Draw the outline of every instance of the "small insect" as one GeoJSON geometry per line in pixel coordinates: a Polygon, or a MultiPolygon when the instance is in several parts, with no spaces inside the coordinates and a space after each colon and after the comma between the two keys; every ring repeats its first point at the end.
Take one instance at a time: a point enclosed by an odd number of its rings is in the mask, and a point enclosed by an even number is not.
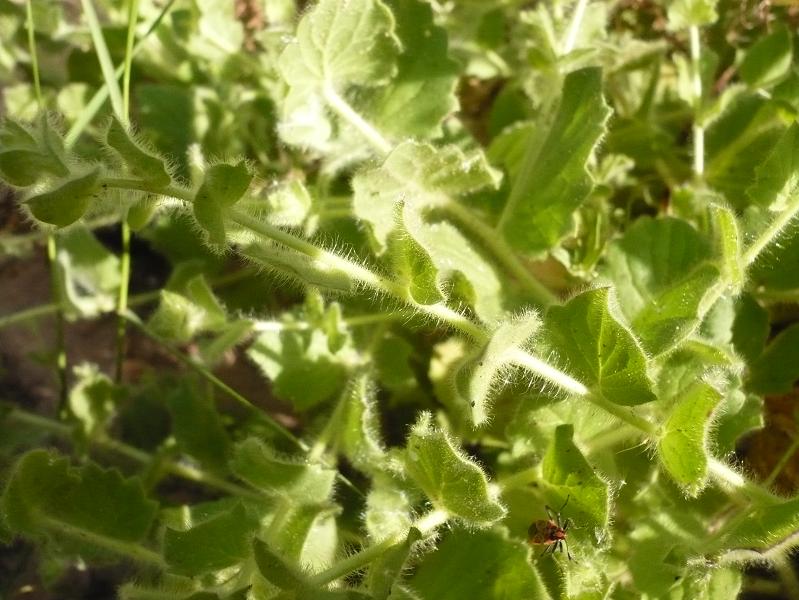
{"type": "Polygon", "coordinates": [[[570,496],[566,496],[568,497],[557,513],[553,513],[552,509],[548,506],[544,506],[548,516],[547,520],[538,520],[532,523],[528,530],[528,543],[535,545],[544,545],[545,547],[541,554],[542,555],[549,551],[554,554],[558,549],[562,553],[565,546],[568,559],[573,560],[568,548],[566,539],[567,535],[567,530],[570,524],[570,520],[561,521],[561,513],[568,503],[570,496]]]}

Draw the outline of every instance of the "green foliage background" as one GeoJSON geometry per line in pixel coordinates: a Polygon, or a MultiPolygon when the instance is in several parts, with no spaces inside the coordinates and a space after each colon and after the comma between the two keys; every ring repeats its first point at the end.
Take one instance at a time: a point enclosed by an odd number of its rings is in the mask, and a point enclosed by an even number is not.
{"type": "Polygon", "coordinates": [[[124,600],[209,599],[725,599],[761,589],[799,598],[799,582],[789,562],[799,531],[799,498],[779,495],[772,486],[798,445],[794,443],[762,482],[737,463],[735,449],[763,423],[763,397],[791,392],[799,375],[796,304],[799,299],[799,73],[794,51],[798,18],[794,7],[721,1],[321,0],[299,7],[291,0],[82,0],[78,2],[0,0],[0,82],[5,118],[0,129],[0,177],[36,231],[0,235],[0,252],[24,257],[47,245],[53,303],[0,317],[0,328],[54,314],[56,348],[51,362],[62,397],[48,414],[34,413],[9,396],[0,413],[0,541],[35,546],[44,580],[55,581],[74,564],[118,565],[118,596],[124,600]],[[62,333],[68,323],[116,313],[116,373],[72,361],[62,333]],[[528,526],[546,516],[546,506],[563,507],[572,559],[527,542],[528,526]],[[139,260],[130,239],[141,241],[168,261],[171,274],[156,292],[128,293],[139,260]],[[231,355],[253,363],[264,377],[258,396],[245,396],[216,372],[231,355]],[[129,339],[147,338],[163,352],[138,378],[124,374],[129,339]],[[122,251],[111,251],[95,234],[113,225],[122,251]],[[755,564],[777,572],[771,583],[746,570],[755,564]],[[185,493],[166,494],[166,481],[185,493]]]}

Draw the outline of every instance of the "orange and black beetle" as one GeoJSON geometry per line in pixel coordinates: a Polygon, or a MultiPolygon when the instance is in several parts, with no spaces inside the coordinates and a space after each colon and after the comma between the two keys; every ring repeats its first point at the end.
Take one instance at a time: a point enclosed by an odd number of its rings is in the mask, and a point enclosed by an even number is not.
{"type": "Polygon", "coordinates": [[[545,545],[542,555],[548,551],[552,553],[558,550],[563,551],[564,545],[569,560],[573,560],[566,541],[567,534],[567,530],[570,524],[570,519],[561,522],[561,511],[565,508],[569,500],[568,495],[566,500],[558,512],[555,514],[549,506],[545,506],[548,516],[547,520],[538,520],[532,523],[528,530],[528,543],[535,545],[545,545]]]}

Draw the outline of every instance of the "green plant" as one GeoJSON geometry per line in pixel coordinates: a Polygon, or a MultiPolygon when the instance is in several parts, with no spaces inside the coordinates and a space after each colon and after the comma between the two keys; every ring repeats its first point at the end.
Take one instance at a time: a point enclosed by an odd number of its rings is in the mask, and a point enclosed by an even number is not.
{"type": "MultiPolygon", "coordinates": [[[[0,24],[16,42],[0,55],[6,79],[17,61],[30,66],[36,91],[21,83],[5,94],[12,113],[0,130],[0,177],[16,189],[21,209],[52,238],[54,304],[1,318],[3,326],[54,311],[73,321],[115,311],[119,320],[115,379],[91,365],[76,366],[58,420],[39,416],[10,401],[3,415],[5,474],[0,537],[32,539],[46,556],[100,563],[129,560],[137,569],[118,590],[121,599],[224,598],[734,598],[747,565],[776,568],[788,593],[799,594],[789,561],[799,527],[799,498],[780,496],[733,464],[736,442],[762,424],[762,395],[789,392],[798,376],[796,323],[768,342],[774,303],[798,301],[799,88],[788,9],[761,23],[744,6],[696,0],[659,4],[480,2],[442,3],[417,0],[320,0],[300,16],[289,1],[240,2],[242,20],[223,2],[104,3],[104,27],[91,0],[82,0],[87,30],[63,17],[58,2],[19,5],[0,0],[0,24]],[[244,349],[300,424],[292,430],[216,376],[215,367],[235,348],[244,349]],[[103,77],[91,98],[91,82],[41,87],[38,57],[89,37],[103,77]],[[133,231],[172,261],[172,275],[159,293],[128,297],[133,231]],[[157,365],[141,380],[125,382],[122,369],[129,330],[151,338],[186,367],[178,376],[157,365]],[[568,499],[570,560],[526,544],[528,525],[568,499]],[[175,503],[155,487],[168,476],[203,486],[190,503],[175,503]],[[121,222],[121,257],[99,244],[92,228],[121,222]],[[38,449],[44,432],[71,441],[71,451],[38,449]],[[156,299],[156,309],[136,315],[129,307],[156,299]]],[[[11,237],[2,246],[23,253],[32,237],[11,237]]]]}

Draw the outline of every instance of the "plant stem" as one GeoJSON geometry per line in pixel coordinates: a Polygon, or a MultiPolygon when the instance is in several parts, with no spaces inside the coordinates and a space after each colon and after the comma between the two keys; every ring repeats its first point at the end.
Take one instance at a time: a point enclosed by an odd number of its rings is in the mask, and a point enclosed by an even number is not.
{"type": "MultiPolygon", "coordinates": [[[[95,93],[91,99],[82,110],[79,116],[70,128],[65,137],[65,146],[70,149],[97,113],[102,107],[109,95],[109,89],[106,85],[102,85],[95,93]]],[[[132,54],[134,56],[140,51],[143,46],[145,41],[156,29],[176,1],[177,0],[167,0],[157,16],[150,25],[138,43],[134,46],[132,54]]],[[[124,65],[120,65],[114,72],[114,77],[118,78],[123,75],[124,65]]]]}
{"type": "Polygon", "coordinates": [[[68,365],[65,340],[65,320],[60,291],[60,274],[57,259],[57,243],[55,235],[50,234],[47,239],[47,252],[50,274],[51,296],[54,300],[55,309],[54,313],[57,355],[56,360],[57,375],[59,384],[59,405],[58,412],[64,418],[69,413],[68,397],[68,382],[67,377],[68,365]]]}
{"type": "Polygon", "coordinates": [[[81,0],[82,7],[86,18],[105,83],[109,93],[113,109],[117,116],[121,118],[125,114],[124,109],[124,104],[121,91],[118,84],[112,60],[102,32],[102,28],[93,5],[92,0],[81,0]]]}
{"type": "MultiPolygon", "coordinates": [[[[313,588],[321,587],[365,566],[391,548],[405,541],[405,535],[387,538],[356,553],[337,563],[328,569],[309,578],[309,586],[313,588]]],[[[412,526],[420,531],[423,539],[433,534],[438,527],[447,522],[449,515],[446,511],[435,509],[415,522],[412,526]]]]}
{"type": "Polygon", "coordinates": [[[789,447],[783,454],[764,482],[763,485],[767,487],[771,487],[779,476],[780,474],[799,448],[799,435],[793,439],[793,440],[789,447]]]}
{"type": "Polygon", "coordinates": [[[488,335],[480,326],[463,315],[441,303],[428,305],[417,304],[409,295],[401,285],[372,271],[355,262],[323,249],[303,239],[272,225],[232,209],[227,214],[232,221],[252,231],[308,256],[326,263],[332,268],[345,273],[355,281],[377,292],[394,298],[412,307],[415,311],[446,323],[469,337],[479,341],[485,341],[488,335]]]}
{"type": "Polygon", "coordinates": [[[569,54],[574,48],[579,31],[588,2],[588,0],[577,0],[568,30],[567,35],[563,43],[561,55],[569,54]]]}
{"type": "Polygon", "coordinates": [[[693,168],[696,179],[702,179],[704,172],[704,127],[700,122],[703,93],[702,89],[701,66],[701,44],[699,27],[694,25],[689,27],[692,88],[694,116],[693,131],[693,168]]]}
{"type": "Polygon", "coordinates": [[[448,199],[440,204],[441,209],[448,214],[463,227],[480,240],[480,241],[509,272],[514,275],[519,283],[531,296],[537,303],[544,307],[558,303],[558,298],[529,272],[521,262],[516,254],[498,233],[475,216],[468,209],[456,202],[448,199]]]}
{"type": "Polygon", "coordinates": [[[32,0],[26,0],[26,26],[27,30],[29,51],[36,99],[40,110],[45,109],[40,82],[40,76],[35,36],[34,20],[32,6],[32,0]]]}
{"type": "Polygon", "coordinates": [[[390,142],[384,138],[378,130],[359,115],[335,90],[330,84],[326,84],[323,89],[323,97],[330,107],[342,118],[353,126],[382,155],[386,155],[391,152],[392,146],[390,142]]]}
{"type": "MultiPolygon", "coordinates": [[[[117,317],[115,380],[117,384],[122,383],[124,362],[127,347],[126,328],[126,320],[123,315],[127,311],[131,266],[131,253],[130,248],[131,230],[127,220],[127,215],[123,215],[121,222],[121,230],[120,283],[116,307],[117,317]]],[[[138,12],[139,0],[129,0],[128,25],[126,43],[126,50],[123,68],[122,112],[118,115],[125,127],[129,126],[130,94],[130,81],[135,35],[135,26],[138,19],[138,12]]],[[[116,84],[115,75],[112,82],[116,84]]],[[[112,84],[108,82],[109,90],[112,84]]]]}
{"type": "Polygon", "coordinates": [[[122,250],[120,258],[120,283],[116,307],[117,319],[115,378],[116,383],[122,383],[124,362],[127,347],[126,330],[126,320],[124,315],[128,308],[128,299],[131,263],[130,244],[131,232],[127,221],[124,217],[121,224],[121,234],[122,250]]]}
{"type": "MultiPolygon", "coordinates": [[[[56,365],[58,384],[58,395],[59,399],[58,408],[60,414],[65,415],[68,410],[68,401],[67,360],[65,338],[65,322],[60,293],[60,280],[57,259],[57,241],[54,233],[47,233],[47,256],[51,288],[50,293],[55,309],[56,359],[56,365]]],[[[36,99],[40,112],[46,109],[41,89],[38,56],[35,37],[35,30],[32,5],[32,0],[26,0],[26,24],[36,99]]]]}
{"type": "Polygon", "coordinates": [[[732,469],[724,463],[714,458],[711,458],[708,465],[711,476],[719,482],[728,487],[736,493],[743,496],[752,501],[758,502],[762,504],[773,504],[781,502],[781,498],[756,483],[749,481],[740,474],[732,469]]]}

